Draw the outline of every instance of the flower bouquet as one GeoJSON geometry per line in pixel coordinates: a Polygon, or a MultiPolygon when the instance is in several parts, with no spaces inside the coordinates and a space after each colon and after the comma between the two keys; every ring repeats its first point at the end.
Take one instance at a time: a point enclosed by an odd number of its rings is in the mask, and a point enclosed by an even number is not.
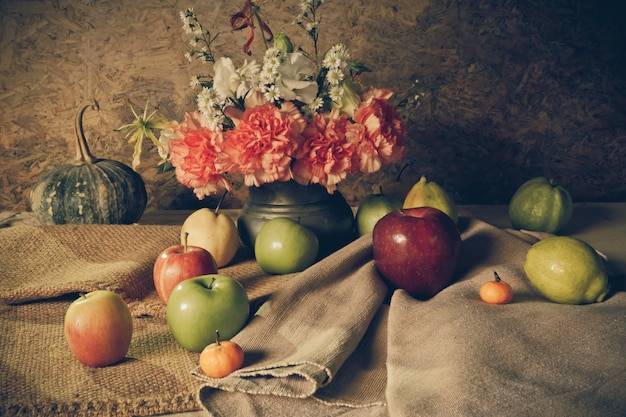
{"type": "Polygon", "coordinates": [[[302,0],[295,24],[304,31],[312,43],[312,50],[308,52],[302,47],[295,47],[285,33],[274,34],[255,3],[246,0],[243,9],[230,17],[233,30],[247,29],[248,35],[243,47],[245,59],[239,66],[229,57],[216,58],[211,50],[216,37],[200,23],[195,12],[191,8],[180,14],[184,29],[190,38],[192,47],[186,55],[189,60],[199,60],[213,64],[213,75],[194,77],[192,84],[198,89],[196,110],[185,114],[181,122],[166,120],[156,112],[140,116],[135,113],[136,121],[121,128],[135,147],[133,167],[139,165],[143,137],[149,137],[159,150],[163,169],[174,169],[178,181],[193,190],[199,200],[223,190],[232,190],[233,178],[242,178],[247,187],[293,180],[300,184],[320,184],[331,194],[348,174],[377,172],[384,164],[395,163],[406,155],[405,139],[407,130],[397,111],[390,103],[392,91],[380,88],[362,88],[358,75],[369,69],[352,58],[344,43],[335,44],[322,54],[318,49],[319,10],[324,0],[302,0]],[[248,60],[257,31],[266,50],[261,61],[248,60]],[[153,128],[160,130],[159,138],[153,132],[153,128]]]}

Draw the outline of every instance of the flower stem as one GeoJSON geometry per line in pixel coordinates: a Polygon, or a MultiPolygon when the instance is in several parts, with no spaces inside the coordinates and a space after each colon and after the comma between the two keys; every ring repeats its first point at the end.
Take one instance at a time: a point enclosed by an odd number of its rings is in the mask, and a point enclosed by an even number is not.
{"type": "Polygon", "coordinates": [[[260,28],[261,36],[262,39],[266,50],[269,49],[268,41],[267,41],[264,30],[262,28],[262,23],[260,18],[258,14],[254,12],[254,16],[256,21],[260,28]]]}

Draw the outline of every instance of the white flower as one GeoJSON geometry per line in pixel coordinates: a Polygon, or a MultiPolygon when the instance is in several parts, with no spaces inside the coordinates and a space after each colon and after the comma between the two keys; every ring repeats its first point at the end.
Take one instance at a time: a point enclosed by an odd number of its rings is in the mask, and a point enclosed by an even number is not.
{"type": "Polygon", "coordinates": [[[215,90],[211,88],[203,88],[203,89],[198,96],[197,103],[198,110],[202,113],[206,120],[209,127],[214,130],[221,130],[225,118],[221,110],[224,104],[217,96],[215,90]]]}
{"type": "Polygon", "coordinates": [[[260,70],[260,65],[254,61],[254,60],[248,63],[247,60],[244,60],[244,63],[240,69],[238,70],[242,77],[249,79],[255,78],[260,70]]]}
{"type": "Polygon", "coordinates": [[[239,87],[237,90],[237,98],[241,98],[245,97],[250,90],[255,86],[258,85],[259,71],[260,73],[261,66],[253,60],[253,61],[249,63],[245,60],[243,65],[238,71],[241,78],[241,82],[239,87]]]}
{"type": "Polygon", "coordinates": [[[319,26],[320,22],[318,21],[314,22],[310,22],[306,24],[305,25],[305,30],[309,32],[311,32],[317,28],[319,26]]]}
{"type": "Polygon", "coordinates": [[[159,156],[164,160],[166,160],[168,156],[169,150],[168,146],[170,139],[177,137],[173,129],[174,125],[160,131],[160,135],[158,139],[159,143],[163,146],[157,148],[159,156]]]}
{"type": "Polygon", "coordinates": [[[340,103],[344,93],[343,88],[338,84],[332,86],[329,91],[329,95],[332,101],[336,103],[340,103]]]}
{"type": "Polygon", "coordinates": [[[193,90],[201,85],[199,76],[192,76],[190,82],[190,86],[193,90]]]}
{"type": "Polygon", "coordinates": [[[263,59],[263,69],[267,68],[274,71],[280,66],[281,62],[281,51],[277,48],[269,48],[266,52],[263,59]]]}
{"type": "Polygon", "coordinates": [[[201,112],[208,127],[214,130],[221,130],[225,118],[222,112],[223,102],[220,102],[213,89],[209,88],[203,88],[203,90],[198,94],[197,103],[198,110],[201,112]]]}
{"type": "Polygon", "coordinates": [[[278,101],[281,97],[280,95],[280,91],[277,89],[275,85],[267,86],[264,90],[264,95],[267,101],[272,102],[278,101]]]}
{"type": "Polygon", "coordinates": [[[300,5],[300,9],[302,14],[305,14],[319,7],[323,4],[323,0],[301,0],[300,5]]]}
{"type": "Polygon", "coordinates": [[[326,76],[326,80],[332,85],[336,85],[340,83],[343,80],[344,76],[343,72],[338,68],[330,68],[326,76]]]}
{"type": "Polygon", "coordinates": [[[240,69],[236,69],[231,59],[222,57],[214,65],[214,83],[213,87],[217,95],[221,101],[225,101],[230,98],[233,99],[244,97],[257,81],[260,67],[255,61],[248,63],[246,60],[240,69]]]}
{"type": "Polygon", "coordinates": [[[273,84],[276,78],[277,74],[272,68],[264,67],[259,75],[259,83],[262,85],[273,84]]]}
{"type": "Polygon", "coordinates": [[[275,47],[269,47],[266,51],[264,55],[264,59],[268,58],[277,57],[278,57],[283,53],[279,48],[275,47]]]}
{"type": "Polygon", "coordinates": [[[300,8],[302,13],[306,13],[309,9],[311,4],[311,0],[302,0],[300,3],[300,8]]]}
{"type": "Polygon", "coordinates": [[[339,67],[339,63],[338,59],[335,54],[327,53],[322,63],[323,67],[328,68],[337,68],[339,67]]]}
{"type": "Polygon", "coordinates": [[[188,9],[185,11],[180,11],[179,14],[185,33],[189,34],[193,34],[194,18],[194,14],[193,9],[188,9]]]}
{"type": "Polygon", "coordinates": [[[214,111],[207,114],[205,114],[208,127],[213,130],[221,130],[224,121],[224,117],[223,113],[215,111],[214,111]]]}
{"type": "Polygon", "coordinates": [[[236,92],[241,82],[241,79],[231,59],[229,58],[220,58],[214,65],[214,89],[222,101],[236,96],[236,92]]]}
{"type": "Polygon", "coordinates": [[[332,69],[342,69],[346,67],[350,58],[348,51],[345,45],[340,43],[335,45],[328,50],[324,57],[322,64],[325,68],[332,69]]]}
{"type": "Polygon", "coordinates": [[[205,88],[198,94],[197,101],[199,107],[201,106],[207,108],[219,107],[222,103],[217,95],[217,92],[212,88],[205,88]]]}
{"type": "Polygon", "coordinates": [[[280,90],[280,94],[282,98],[288,101],[297,100],[307,104],[311,103],[317,97],[318,87],[315,78],[315,71],[309,60],[303,54],[297,53],[286,53],[284,61],[278,69],[278,77],[276,80],[276,87],[280,90]]]}
{"type": "Polygon", "coordinates": [[[316,97],[313,101],[304,107],[304,110],[307,115],[310,116],[314,115],[317,111],[323,107],[323,99],[320,97],[316,97]]]}

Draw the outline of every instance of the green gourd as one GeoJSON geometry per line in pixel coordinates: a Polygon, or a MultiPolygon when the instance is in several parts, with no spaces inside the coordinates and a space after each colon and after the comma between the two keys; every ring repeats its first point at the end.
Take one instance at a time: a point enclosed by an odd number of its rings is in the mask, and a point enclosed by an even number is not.
{"type": "Polygon", "coordinates": [[[514,194],[509,203],[509,217],[513,228],[550,233],[556,233],[569,223],[573,213],[573,202],[569,191],[544,177],[535,177],[522,184],[514,194]]]}
{"type": "Polygon", "coordinates": [[[43,224],[130,224],[138,221],[142,215],[147,203],[147,192],[141,176],[125,164],[112,160],[95,158],[90,152],[85,137],[82,122],[83,114],[90,107],[95,110],[99,109],[98,104],[94,99],[81,104],[75,117],[76,155],[73,161],[55,168],[45,174],[33,184],[30,195],[31,209],[43,224]]]}

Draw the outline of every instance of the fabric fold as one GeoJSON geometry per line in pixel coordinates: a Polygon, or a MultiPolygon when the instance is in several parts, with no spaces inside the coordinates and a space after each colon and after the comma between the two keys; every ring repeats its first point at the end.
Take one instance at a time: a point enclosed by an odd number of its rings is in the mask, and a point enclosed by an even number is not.
{"type": "MultiPolygon", "coordinates": [[[[332,382],[346,361],[359,345],[385,298],[387,290],[376,274],[372,260],[371,235],[361,238],[294,277],[275,292],[262,304],[249,323],[233,340],[239,343],[246,353],[245,367],[222,379],[207,378],[198,368],[194,373],[208,387],[226,391],[237,391],[252,394],[261,394],[295,398],[307,398],[332,382]]],[[[206,388],[201,395],[206,399],[212,392],[206,388]]],[[[328,395],[325,400],[333,402],[328,395]]]]}
{"type": "Polygon", "coordinates": [[[390,302],[386,397],[390,416],[518,416],[539,415],[588,416],[592,415],[619,416],[626,410],[623,385],[620,381],[626,371],[626,355],[623,346],[626,341],[626,321],[622,319],[626,295],[621,293],[602,303],[586,305],[563,305],[547,301],[534,291],[523,272],[526,251],[539,239],[548,235],[498,229],[484,222],[470,220],[463,234],[464,252],[457,281],[429,301],[417,301],[401,290],[394,292],[390,302]],[[478,294],[481,284],[493,278],[493,269],[515,290],[513,302],[506,305],[490,305],[481,301],[478,294]]]}
{"type": "Polygon", "coordinates": [[[140,299],[153,290],[152,270],[154,262],[162,250],[179,242],[180,227],[173,226],[119,225],[55,225],[51,226],[19,226],[0,230],[0,252],[2,256],[2,279],[0,283],[0,301],[9,304],[48,299],[75,292],[86,292],[102,289],[112,290],[119,293],[127,300],[140,299]]]}
{"type": "Polygon", "coordinates": [[[545,300],[532,288],[523,271],[525,256],[529,246],[548,235],[497,228],[479,219],[463,217],[458,221],[463,240],[463,253],[454,282],[428,301],[416,300],[402,290],[396,290],[381,303],[380,295],[386,293],[372,259],[371,238],[365,237],[308,270],[295,277],[269,298],[250,323],[235,339],[250,355],[241,370],[222,380],[207,380],[198,369],[193,373],[204,382],[197,398],[212,416],[293,415],[294,411],[301,416],[451,416],[601,415],[618,416],[626,412],[626,393],[620,380],[626,371],[626,355],[622,347],[626,341],[626,323],[623,319],[626,295],[618,292],[602,303],[580,306],[561,305],[545,300]],[[479,300],[479,289],[483,282],[493,279],[493,270],[512,286],[515,295],[511,305],[491,305],[479,300]],[[358,345],[344,343],[345,355],[336,355],[339,345],[326,343],[337,338],[332,332],[313,334],[308,317],[315,317],[315,329],[329,330],[337,322],[358,324],[365,332],[342,332],[358,341],[358,345]],[[347,271],[339,274],[331,266],[342,263],[347,271]],[[376,310],[375,314],[363,314],[365,305],[376,310]],[[364,286],[370,288],[371,303],[363,293],[364,286]],[[334,293],[350,293],[350,297],[328,297],[334,293]],[[311,335],[307,337],[292,335],[303,330],[311,335]],[[318,310],[333,313],[320,315],[310,313],[318,310]],[[304,304],[297,303],[298,298],[311,301],[304,304]],[[361,253],[356,263],[355,251],[361,253]]]}

